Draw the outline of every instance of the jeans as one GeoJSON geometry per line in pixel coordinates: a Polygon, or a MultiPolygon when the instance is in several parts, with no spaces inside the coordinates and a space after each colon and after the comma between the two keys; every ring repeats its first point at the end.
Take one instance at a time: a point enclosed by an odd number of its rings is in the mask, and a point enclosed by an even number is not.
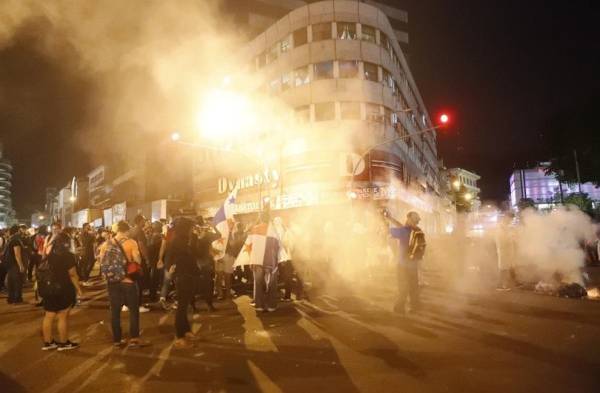
{"type": "Polygon", "coordinates": [[[166,299],[169,293],[169,290],[171,285],[173,281],[173,273],[170,273],[168,269],[164,267],[164,276],[162,285],[160,293],[160,298],[166,299]]]}
{"type": "Polygon", "coordinates": [[[214,281],[215,276],[215,272],[212,267],[202,266],[200,273],[198,293],[201,298],[206,302],[210,309],[213,305],[213,299],[215,282],[214,281]]]}
{"type": "Polygon", "coordinates": [[[23,279],[23,275],[20,271],[18,265],[13,265],[7,269],[7,275],[6,279],[7,281],[8,303],[17,303],[23,301],[22,294],[23,279]]]}
{"type": "MultiPolygon", "coordinates": [[[[149,296],[151,301],[156,301],[157,294],[159,286],[161,282],[161,278],[163,277],[164,273],[164,268],[158,269],[155,262],[154,264],[150,266],[149,273],[150,277],[149,278],[149,296]]],[[[161,293],[162,295],[162,290],[161,293]]]]}
{"type": "Polygon", "coordinates": [[[278,287],[277,289],[278,273],[279,273],[277,269],[273,271],[269,269],[265,269],[263,266],[257,265],[254,268],[254,300],[257,308],[276,308],[278,299],[278,287]],[[268,278],[268,285],[266,279],[268,278]]]}
{"type": "Polygon", "coordinates": [[[112,329],[113,335],[113,342],[117,343],[121,341],[122,336],[121,325],[121,309],[124,304],[129,308],[129,324],[130,338],[139,338],[139,302],[138,287],[137,283],[122,283],[108,283],[108,292],[110,304],[112,329]]]}
{"type": "Polygon", "coordinates": [[[186,275],[178,275],[176,281],[176,285],[178,304],[175,319],[175,329],[177,338],[183,338],[187,332],[191,332],[191,330],[187,315],[188,311],[188,306],[192,303],[197,289],[198,277],[186,275]]]}
{"type": "Polygon", "coordinates": [[[34,269],[36,269],[39,264],[41,260],[41,255],[40,255],[36,253],[30,257],[29,263],[27,269],[27,277],[29,281],[32,281],[34,269]]]}
{"type": "Polygon", "coordinates": [[[415,261],[410,261],[399,264],[397,270],[398,289],[399,295],[396,307],[403,311],[408,297],[412,309],[417,309],[420,305],[418,278],[418,263],[415,261]]]}
{"type": "Polygon", "coordinates": [[[303,283],[301,277],[296,273],[296,284],[294,287],[294,274],[295,270],[294,265],[292,261],[287,261],[280,264],[279,267],[281,280],[283,281],[285,290],[284,297],[286,299],[291,299],[291,293],[295,291],[297,299],[302,298],[303,294],[303,283]]]}
{"type": "Polygon", "coordinates": [[[91,272],[93,269],[95,262],[95,257],[92,255],[83,255],[80,260],[80,268],[78,269],[78,273],[82,281],[86,281],[89,280],[91,272]]]}

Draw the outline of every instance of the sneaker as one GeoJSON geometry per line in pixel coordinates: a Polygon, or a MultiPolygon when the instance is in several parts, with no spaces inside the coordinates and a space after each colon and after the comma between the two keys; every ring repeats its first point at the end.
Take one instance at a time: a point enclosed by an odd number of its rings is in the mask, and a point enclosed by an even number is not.
{"type": "Polygon", "coordinates": [[[139,348],[143,347],[151,345],[150,344],[150,342],[144,340],[138,339],[140,338],[136,338],[134,339],[130,339],[127,345],[128,348],[139,348]]]}
{"type": "Polygon", "coordinates": [[[167,311],[169,309],[169,305],[167,303],[165,298],[160,298],[159,300],[159,304],[163,310],[167,311]]]}
{"type": "Polygon", "coordinates": [[[124,347],[127,342],[125,339],[123,339],[117,342],[113,342],[113,347],[117,347],[120,348],[124,347]]]}
{"type": "Polygon", "coordinates": [[[290,298],[282,298],[281,301],[284,302],[292,302],[292,299],[290,298]]]}
{"type": "Polygon", "coordinates": [[[44,351],[52,350],[58,348],[58,344],[53,340],[53,341],[49,343],[45,342],[44,343],[43,347],[41,349],[44,351]]]}
{"type": "Polygon", "coordinates": [[[77,343],[70,342],[68,339],[67,342],[63,343],[58,343],[58,347],[57,350],[59,351],[63,351],[75,349],[79,347],[80,345],[77,343]]]}
{"type": "Polygon", "coordinates": [[[176,310],[177,310],[178,306],[178,304],[179,303],[175,302],[170,306],[171,309],[176,310]]]}
{"type": "Polygon", "coordinates": [[[193,344],[184,338],[178,338],[180,339],[176,339],[174,345],[172,346],[176,349],[189,349],[193,348],[193,344]]]}
{"type": "Polygon", "coordinates": [[[185,339],[191,341],[197,341],[201,339],[200,336],[197,335],[191,332],[187,332],[185,335],[185,339]]]}
{"type": "Polygon", "coordinates": [[[261,307],[257,307],[254,309],[258,312],[263,312],[264,310],[265,309],[261,307]]]}
{"type": "Polygon", "coordinates": [[[145,313],[150,311],[150,309],[144,306],[140,306],[139,308],[139,312],[141,313],[145,313]]]}
{"type": "Polygon", "coordinates": [[[509,287],[497,287],[496,290],[499,291],[509,291],[512,289],[509,287]]]}
{"type": "Polygon", "coordinates": [[[128,312],[129,310],[127,306],[123,305],[121,311],[124,312],[128,312]]]}
{"type": "Polygon", "coordinates": [[[268,308],[267,307],[267,312],[272,312],[276,311],[276,308],[270,308],[272,307],[268,308]]]}
{"type": "Polygon", "coordinates": [[[253,308],[254,307],[256,306],[256,303],[253,301],[251,301],[250,304],[253,308]]]}

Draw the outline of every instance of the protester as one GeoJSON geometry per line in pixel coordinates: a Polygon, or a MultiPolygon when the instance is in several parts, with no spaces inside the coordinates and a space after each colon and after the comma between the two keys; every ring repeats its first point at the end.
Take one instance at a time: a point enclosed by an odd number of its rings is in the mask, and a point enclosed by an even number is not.
{"type": "Polygon", "coordinates": [[[204,220],[201,216],[197,218],[198,225],[195,227],[194,232],[198,239],[198,262],[200,269],[200,281],[198,290],[200,297],[204,299],[207,304],[208,310],[212,312],[216,310],[213,304],[214,288],[215,266],[214,255],[215,253],[212,247],[212,243],[220,237],[204,220]]]}
{"type": "Polygon", "coordinates": [[[139,312],[143,313],[151,311],[142,304],[143,298],[143,293],[145,289],[148,289],[149,271],[148,260],[149,262],[148,247],[148,241],[144,230],[146,223],[146,218],[141,215],[137,215],[134,219],[134,227],[131,231],[130,238],[137,243],[141,258],[141,272],[136,278],[138,286],[140,307],[139,305],[139,312]]]}
{"type": "Polygon", "coordinates": [[[6,276],[8,297],[7,302],[10,304],[19,304],[23,303],[22,291],[24,274],[26,271],[26,266],[22,256],[23,254],[23,245],[21,241],[20,230],[19,226],[13,225],[9,230],[9,235],[10,237],[5,248],[2,259],[4,268],[6,271],[6,276]]]}
{"type": "Polygon", "coordinates": [[[122,221],[116,225],[117,232],[113,240],[107,241],[101,263],[101,270],[106,279],[110,304],[112,330],[113,334],[113,345],[118,346],[126,344],[122,337],[120,319],[122,306],[126,306],[129,312],[129,318],[130,338],[127,346],[134,348],[148,344],[140,339],[139,293],[136,275],[129,271],[134,270],[140,271],[141,257],[137,242],[128,237],[130,226],[126,222],[122,221]]]}
{"type": "Polygon", "coordinates": [[[55,238],[50,246],[47,261],[51,275],[52,285],[54,285],[54,291],[50,294],[44,294],[43,303],[45,314],[42,325],[44,344],[41,350],[47,350],[56,349],[59,351],[74,349],[80,346],[78,343],[71,342],[68,338],[68,322],[70,311],[76,304],[76,295],[81,296],[81,289],[79,285],[79,279],[76,271],[77,261],[76,257],[71,251],[71,245],[69,237],[65,234],[59,234],[55,238]],[[59,338],[58,342],[53,339],[52,327],[55,316],[58,321],[57,327],[58,327],[59,338]]]}
{"type": "Polygon", "coordinates": [[[7,243],[8,242],[6,236],[5,231],[1,230],[0,231],[0,292],[4,292],[6,291],[5,284],[7,272],[5,266],[6,264],[3,263],[3,258],[7,243]]]}
{"type": "Polygon", "coordinates": [[[158,267],[158,262],[160,258],[160,251],[163,239],[162,226],[160,222],[153,222],[151,228],[148,245],[149,267],[149,297],[151,302],[156,302],[157,298],[157,292],[164,273],[164,266],[158,267]]]}
{"type": "Polygon", "coordinates": [[[81,240],[82,251],[80,261],[80,267],[79,271],[83,286],[89,286],[90,275],[93,269],[95,261],[95,238],[93,229],[89,223],[84,223],[81,232],[80,240],[81,240]]]}
{"type": "Polygon", "coordinates": [[[399,296],[394,311],[404,315],[406,305],[407,297],[410,301],[410,311],[415,312],[420,309],[419,286],[418,280],[419,268],[419,262],[424,256],[426,244],[424,232],[417,226],[420,221],[419,215],[413,211],[409,212],[406,217],[406,222],[404,226],[397,220],[390,216],[388,212],[384,210],[382,215],[392,223],[390,230],[391,237],[398,240],[398,254],[399,258],[397,271],[398,287],[399,296]]]}
{"type": "Polygon", "coordinates": [[[188,307],[192,304],[198,285],[200,278],[200,271],[197,262],[199,256],[198,249],[198,242],[196,237],[192,235],[193,223],[190,219],[182,218],[176,221],[174,228],[174,235],[173,239],[168,246],[167,254],[170,267],[174,268],[174,273],[176,281],[176,287],[178,303],[175,320],[176,340],[174,344],[175,348],[182,349],[192,347],[190,342],[198,338],[192,333],[187,315],[188,311],[188,307]]]}

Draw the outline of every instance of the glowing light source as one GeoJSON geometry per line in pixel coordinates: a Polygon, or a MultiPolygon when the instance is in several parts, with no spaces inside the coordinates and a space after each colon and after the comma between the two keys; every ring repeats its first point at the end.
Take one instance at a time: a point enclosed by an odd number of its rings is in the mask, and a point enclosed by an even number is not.
{"type": "Polygon", "coordinates": [[[39,215],[38,218],[40,220],[44,220],[45,217],[43,215],[39,215]]]}
{"type": "Polygon", "coordinates": [[[473,196],[471,193],[468,192],[464,194],[464,198],[467,202],[468,201],[472,200],[473,196]]]}
{"type": "Polygon", "coordinates": [[[181,139],[181,135],[177,132],[175,132],[171,134],[171,140],[175,142],[179,141],[181,139]]]}
{"type": "Polygon", "coordinates": [[[446,114],[442,114],[440,117],[440,122],[443,124],[447,124],[449,121],[449,116],[446,114]]]}
{"type": "Polygon", "coordinates": [[[457,179],[453,181],[452,184],[453,187],[458,190],[460,188],[461,184],[460,180],[457,179]]]}
{"type": "Polygon", "coordinates": [[[203,137],[214,139],[219,139],[246,136],[251,132],[257,130],[255,126],[257,122],[255,111],[250,100],[246,97],[230,90],[216,89],[211,91],[205,96],[199,113],[197,119],[197,124],[203,137]]]}
{"type": "Polygon", "coordinates": [[[349,191],[347,194],[350,199],[356,199],[358,198],[358,194],[357,193],[353,191],[349,191]]]}
{"type": "Polygon", "coordinates": [[[76,197],[73,195],[72,194],[69,198],[70,203],[71,202],[75,202],[76,201],[76,197]]]}

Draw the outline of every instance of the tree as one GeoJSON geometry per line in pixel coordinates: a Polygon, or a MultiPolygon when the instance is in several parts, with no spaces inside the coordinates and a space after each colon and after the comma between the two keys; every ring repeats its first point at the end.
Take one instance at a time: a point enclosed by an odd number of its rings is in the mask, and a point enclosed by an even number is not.
{"type": "Polygon", "coordinates": [[[536,207],[534,200],[530,198],[521,198],[518,202],[517,206],[520,213],[521,212],[527,208],[531,208],[535,209],[536,207]]]}
{"type": "Polygon", "coordinates": [[[565,205],[574,205],[578,207],[582,211],[590,215],[594,215],[594,210],[592,201],[589,197],[587,193],[573,193],[563,198],[565,205]]]}
{"type": "Polygon", "coordinates": [[[577,174],[575,162],[575,150],[578,160],[581,183],[590,182],[600,186],[600,127],[597,118],[598,108],[600,108],[600,94],[590,99],[583,105],[572,109],[564,108],[557,114],[549,120],[543,130],[543,143],[551,163],[546,172],[556,174],[560,181],[573,184],[577,182],[577,174]]]}

